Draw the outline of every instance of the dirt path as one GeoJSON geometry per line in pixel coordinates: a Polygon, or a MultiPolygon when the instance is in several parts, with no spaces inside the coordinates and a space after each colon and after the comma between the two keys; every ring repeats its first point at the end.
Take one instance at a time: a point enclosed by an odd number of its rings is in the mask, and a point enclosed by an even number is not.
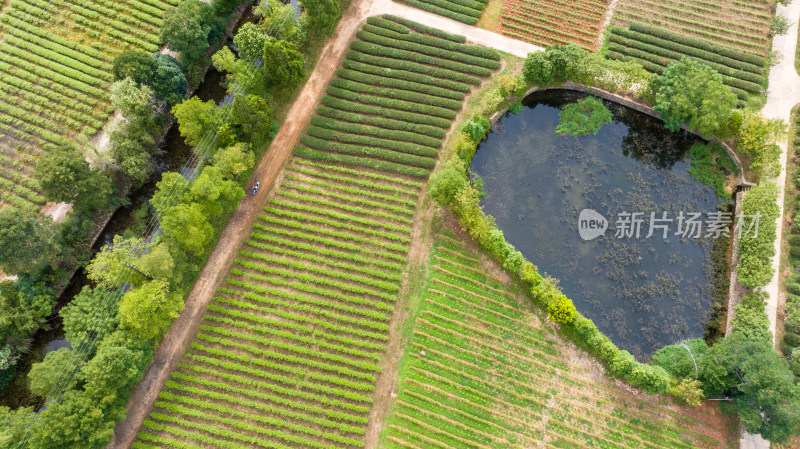
{"type": "MultiPolygon", "coordinates": [[[[153,401],[185,352],[198,329],[206,307],[211,300],[218,284],[223,280],[233,263],[234,258],[243,241],[248,235],[271,189],[265,188],[255,197],[249,196],[244,199],[223,231],[214,250],[187,298],[185,308],[164,338],[156,351],[153,362],[147,369],[142,380],[136,387],[127,405],[128,412],[125,420],[117,424],[114,437],[107,448],[121,449],[130,447],[143,421],[153,409],[153,401]]],[[[334,34],[325,45],[315,68],[300,94],[287,114],[287,118],[255,172],[260,175],[260,182],[266,187],[272,185],[284,166],[315,108],[318,100],[332,77],[353,35],[369,10],[370,0],[354,0],[344,14],[334,34]]]]}

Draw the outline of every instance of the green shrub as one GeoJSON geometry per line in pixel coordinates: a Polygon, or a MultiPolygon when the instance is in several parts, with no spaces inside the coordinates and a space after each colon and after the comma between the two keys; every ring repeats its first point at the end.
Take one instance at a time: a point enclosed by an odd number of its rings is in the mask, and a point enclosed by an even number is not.
{"type": "Polygon", "coordinates": [[[609,109],[604,106],[602,100],[592,97],[587,97],[576,102],[564,105],[559,114],[559,124],[556,128],[556,134],[570,134],[574,136],[590,134],[596,135],[602,126],[612,121],[613,116],[609,109]]]}
{"type": "Polygon", "coordinates": [[[387,19],[404,25],[418,32],[427,34],[455,42],[460,43],[466,42],[466,37],[459,35],[446,32],[439,29],[427,26],[407,19],[392,15],[387,15],[381,16],[387,19]]]}
{"type": "Polygon", "coordinates": [[[557,323],[566,324],[570,323],[574,320],[576,311],[575,307],[571,300],[562,294],[552,301],[548,302],[548,318],[557,323]]]}
{"type": "MultiPolygon", "coordinates": [[[[388,29],[401,34],[409,34],[411,29],[399,23],[379,17],[367,17],[367,24],[373,25],[379,27],[388,29]]],[[[366,29],[366,26],[363,28],[366,29]]]]}

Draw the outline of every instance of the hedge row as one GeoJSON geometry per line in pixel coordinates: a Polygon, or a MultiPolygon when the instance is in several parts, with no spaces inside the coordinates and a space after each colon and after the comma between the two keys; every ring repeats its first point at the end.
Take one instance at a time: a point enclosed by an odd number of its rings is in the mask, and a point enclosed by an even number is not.
{"type": "MultiPolygon", "coordinates": [[[[608,44],[609,56],[617,59],[626,60],[626,57],[632,58],[641,64],[646,70],[658,73],[661,73],[672,60],[667,60],[651,53],[631,48],[627,48],[613,42],[608,44]]],[[[748,93],[758,93],[761,89],[761,85],[737,79],[723,75],[723,81],[732,88],[739,98],[744,99],[748,98],[748,93]]]]}
{"type": "Polygon", "coordinates": [[[389,129],[408,131],[413,133],[422,134],[442,139],[446,136],[446,131],[441,128],[427,125],[421,125],[393,119],[343,111],[325,106],[320,106],[317,110],[318,114],[335,119],[342,120],[349,122],[373,125],[389,129]]]}
{"type": "MultiPolygon", "coordinates": [[[[348,59],[368,64],[379,66],[390,69],[397,69],[406,70],[434,77],[447,79],[458,82],[476,85],[481,83],[480,78],[460,72],[453,69],[433,67],[419,63],[414,60],[395,59],[395,57],[386,57],[349,50],[346,55],[348,59]]],[[[354,44],[365,44],[355,40],[354,44]]]]}
{"type": "Polygon", "coordinates": [[[432,115],[453,120],[457,114],[453,111],[442,108],[401,100],[389,99],[383,97],[361,94],[333,86],[329,86],[325,91],[330,95],[347,100],[359,102],[406,111],[432,115]]]}
{"type": "Polygon", "coordinates": [[[376,137],[384,139],[390,139],[397,142],[388,142],[389,144],[396,143],[410,143],[428,147],[427,150],[436,152],[441,144],[441,139],[406,131],[386,129],[379,127],[351,123],[338,121],[327,117],[316,116],[311,119],[312,125],[328,130],[376,137]]]}
{"type": "Polygon", "coordinates": [[[351,49],[376,56],[388,57],[408,61],[413,61],[418,64],[425,64],[434,65],[461,73],[467,73],[484,77],[490,76],[492,72],[488,68],[457,62],[439,57],[430,56],[421,54],[415,51],[409,51],[361,41],[355,41],[351,43],[351,49]]]}
{"type": "Polygon", "coordinates": [[[460,9],[470,11],[466,8],[460,7],[445,0],[427,0],[423,1],[415,0],[397,0],[399,1],[426,11],[446,17],[450,18],[454,20],[468,24],[473,25],[477,22],[480,15],[462,13],[454,11],[453,9],[460,9]]]}
{"type": "MultiPolygon", "coordinates": [[[[383,148],[389,151],[403,153],[431,158],[435,158],[437,154],[436,150],[425,147],[421,147],[410,143],[400,142],[355,134],[346,134],[313,126],[308,128],[308,135],[301,137],[301,140],[307,138],[315,140],[320,140],[340,142],[346,144],[352,144],[352,146],[366,146],[376,148],[383,148]]],[[[307,144],[315,147],[319,147],[308,142],[307,144]]]]}
{"type": "Polygon", "coordinates": [[[367,24],[377,26],[383,28],[389,29],[397,33],[402,34],[410,34],[410,29],[402,24],[383,18],[379,17],[371,17],[367,18],[367,24]]]}
{"type": "MultiPolygon", "coordinates": [[[[363,30],[393,38],[431,46],[497,61],[501,59],[500,53],[494,49],[472,45],[468,45],[461,43],[455,43],[446,39],[419,33],[401,34],[388,27],[379,25],[364,25],[363,30]]],[[[387,21],[385,21],[392,24],[395,22],[387,21]]]]}
{"type": "Polygon", "coordinates": [[[372,29],[376,28],[369,25],[365,25],[364,30],[357,31],[357,37],[365,41],[388,47],[411,51],[422,54],[464,63],[491,69],[496,69],[500,67],[500,61],[485,58],[464,53],[459,50],[451,50],[412,41],[400,38],[390,37],[370,31],[366,31],[368,27],[372,29]]]}
{"type": "Polygon", "coordinates": [[[425,178],[429,176],[430,170],[423,168],[415,167],[374,159],[347,155],[322,152],[303,147],[299,147],[294,150],[295,155],[309,159],[350,165],[361,166],[372,169],[391,172],[416,177],[425,178]]]}
{"type": "Polygon", "coordinates": [[[462,35],[454,34],[443,31],[437,28],[430,27],[401,17],[388,14],[384,14],[382,18],[401,24],[420,33],[424,33],[433,36],[448,40],[453,42],[462,43],[466,43],[466,37],[462,35]]]}
{"type": "Polygon", "coordinates": [[[464,92],[459,92],[444,88],[395,78],[389,78],[370,74],[348,69],[339,69],[336,74],[342,78],[368,84],[374,86],[380,86],[407,90],[444,98],[455,100],[460,103],[465,97],[464,92]]]}
{"type": "Polygon", "coordinates": [[[388,150],[384,148],[377,148],[336,142],[322,139],[312,136],[303,136],[300,141],[309,147],[319,150],[353,155],[366,156],[415,167],[432,168],[435,164],[435,159],[416,155],[388,150]]]}
{"type": "MultiPolygon", "coordinates": [[[[390,88],[377,87],[372,85],[354,81],[348,79],[334,78],[328,85],[360,93],[380,96],[389,99],[395,99],[418,103],[425,105],[438,107],[454,111],[460,110],[461,106],[460,101],[434,96],[413,91],[390,88]]],[[[410,90],[410,84],[405,87],[410,90]]]]}
{"type": "Polygon", "coordinates": [[[433,126],[443,129],[449,128],[451,121],[446,119],[417,113],[408,112],[363,104],[331,96],[326,96],[320,101],[323,105],[344,111],[374,115],[380,115],[384,117],[390,118],[416,124],[433,126]]]}
{"type": "Polygon", "coordinates": [[[734,59],[747,62],[762,67],[766,67],[766,60],[764,57],[743,52],[740,50],[718,45],[705,40],[674,33],[665,29],[637,22],[632,22],[629,28],[633,31],[639,32],[656,37],[690,46],[734,59]]]}
{"type": "MultiPolygon", "coordinates": [[[[713,64],[718,65],[734,72],[741,72],[742,76],[737,77],[760,83],[764,76],[765,70],[763,66],[753,64],[749,62],[738,59],[725,56],[715,53],[676,42],[651,36],[646,34],[618,27],[611,27],[609,38],[613,41],[617,41],[621,43],[627,43],[621,39],[629,39],[637,42],[641,44],[652,44],[647,48],[654,46],[666,50],[671,50],[683,55],[697,57],[710,65],[713,64]]],[[[722,74],[722,70],[718,69],[722,74]]]]}
{"type": "Polygon", "coordinates": [[[343,67],[355,71],[378,76],[382,78],[390,78],[418,83],[427,85],[431,87],[438,87],[451,90],[465,94],[471,91],[470,86],[464,83],[436,77],[412,71],[382,67],[347,59],[343,63],[343,67]]]}

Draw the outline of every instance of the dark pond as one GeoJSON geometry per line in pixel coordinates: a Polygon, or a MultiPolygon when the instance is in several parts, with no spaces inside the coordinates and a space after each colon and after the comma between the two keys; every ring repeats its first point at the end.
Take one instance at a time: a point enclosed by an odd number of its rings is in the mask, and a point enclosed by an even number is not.
{"type": "Polygon", "coordinates": [[[706,238],[707,213],[716,211],[724,203],[711,188],[694,180],[686,171],[691,163],[683,157],[691,145],[701,139],[685,132],[672,133],[664,128],[661,121],[634,110],[605,101],[614,116],[613,122],[603,127],[596,136],[560,136],[555,133],[560,107],[584,97],[581,92],[552,90],[533,94],[526,99],[521,114],[506,114],[494,127],[475,155],[471,169],[485,181],[484,210],[493,216],[509,241],[542,271],[559,280],[562,291],[573,300],[578,310],[590,319],[620,347],[644,361],[659,347],[692,337],[702,337],[710,306],[713,287],[710,238],[706,238]],[[579,215],[584,208],[594,210],[607,219],[608,227],[605,233],[592,240],[583,240],[579,233],[579,215]],[[701,238],[675,236],[679,224],[677,218],[680,213],[702,212],[701,238]],[[640,237],[616,237],[617,231],[632,229],[617,223],[620,213],[641,212],[640,237]],[[660,219],[664,211],[672,222],[660,222],[668,227],[667,239],[658,227],[648,239],[651,211],[660,219]]]}

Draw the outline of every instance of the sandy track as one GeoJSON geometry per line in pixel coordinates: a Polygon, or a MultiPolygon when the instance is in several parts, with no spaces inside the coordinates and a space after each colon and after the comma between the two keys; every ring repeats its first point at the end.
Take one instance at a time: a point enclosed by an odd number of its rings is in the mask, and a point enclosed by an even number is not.
{"type": "Polygon", "coordinates": [[[287,118],[255,171],[260,175],[259,181],[266,187],[255,197],[249,196],[244,199],[223,231],[217,244],[187,298],[185,308],[162,341],[154,356],[154,361],[146,370],[143,378],[136,387],[127,405],[127,418],[116,425],[114,437],[107,448],[121,449],[130,447],[143,421],[153,409],[154,400],[197,332],[207,305],[212,299],[217,286],[226,276],[243,241],[249,234],[275,180],[288,160],[320,97],[335,71],[352,37],[369,10],[370,0],[354,0],[344,14],[334,33],[325,46],[313,72],[287,114],[287,118]]]}

